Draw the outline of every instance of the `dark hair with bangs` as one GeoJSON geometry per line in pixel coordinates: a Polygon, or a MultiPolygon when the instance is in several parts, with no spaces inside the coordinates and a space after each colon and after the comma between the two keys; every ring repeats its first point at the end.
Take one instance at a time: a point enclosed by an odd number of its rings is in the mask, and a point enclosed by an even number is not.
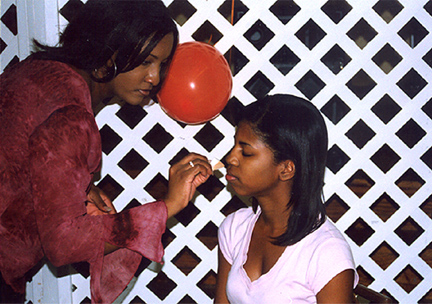
{"type": "MultiPolygon", "coordinates": [[[[70,64],[89,73],[104,66],[108,69],[107,76],[101,79],[92,79],[99,82],[107,82],[111,80],[119,73],[127,72],[142,64],[154,48],[166,34],[172,33],[174,37],[174,46],[167,64],[171,61],[178,42],[178,30],[163,2],[159,0],[88,0],[75,14],[61,35],[58,46],[51,47],[35,42],[36,51],[31,57],[39,59],[55,60],[70,64]],[[107,63],[116,52],[115,60],[116,72],[114,66],[107,68],[107,63]]],[[[161,72],[162,80],[165,73],[164,68],[161,72]]]]}
{"type": "MultiPolygon", "coordinates": [[[[274,244],[282,246],[293,245],[321,226],[325,220],[325,209],[322,192],[327,155],[328,141],[327,129],[323,118],[318,109],[309,101],[291,95],[279,94],[265,97],[245,107],[239,121],[249,123],[251,127],[273,153],[275,164],[288,159],[295,163],[295,174],[293,182],[292,195],[290,200],[287,204],[287,209],[292,208],[286,231],[274,240],[274,244]]],[[[253,205],[255,212],[257,207],[256,199],[252,198],[253,205]]]]}

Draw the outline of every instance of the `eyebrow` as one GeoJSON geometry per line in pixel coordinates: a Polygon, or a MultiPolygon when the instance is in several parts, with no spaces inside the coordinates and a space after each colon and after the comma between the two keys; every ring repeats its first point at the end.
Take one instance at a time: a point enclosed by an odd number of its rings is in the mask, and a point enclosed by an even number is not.
{"type": "Polygon", "coordinates": [[[245,146],[249,146],[253,148],[254,147],[250,144],[242,141],[239,141],[239,144],[245,146]]]}
{"type": "MultiPolygon", "coordinates": [[[[155,55],[152,53],[150,53],[147,58],[150,57],[151,57],[157,60],[160,59],[157,55],[155,55]]],[[[162,62],[164,62],[168,60],[169,56],[168,57],[162,60],[162,62]]]]}

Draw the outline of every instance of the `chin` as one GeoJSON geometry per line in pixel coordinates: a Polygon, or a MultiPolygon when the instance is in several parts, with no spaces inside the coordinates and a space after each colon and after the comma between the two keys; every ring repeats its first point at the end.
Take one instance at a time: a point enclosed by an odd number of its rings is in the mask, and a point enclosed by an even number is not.
{"type": "Polygon", "coordinates": [[[245,196],[245,197],[249,196],[249,194],[234,186],[230,183],[229,182],[227,186],[229,190],[234,191],[236,195],[241,196],[245,196]]]}
{"type": "Polygon", "coordinates": [[[145,106],[148,106],[154,104],[154,103],[151,97],[145,97],[147,98],[142,99],[140,103],[138,104],[143,107],[145,106]]]}
{"type": "Polygon", "coordinates": [[[125,98],[124,102],[130,105],[137,106],[142,106],[142,107],[150,103],[151,99],[152,98],[147,97],[145,98],[135,99],[131,100],[133,99],[126,100],[125,98]]]}

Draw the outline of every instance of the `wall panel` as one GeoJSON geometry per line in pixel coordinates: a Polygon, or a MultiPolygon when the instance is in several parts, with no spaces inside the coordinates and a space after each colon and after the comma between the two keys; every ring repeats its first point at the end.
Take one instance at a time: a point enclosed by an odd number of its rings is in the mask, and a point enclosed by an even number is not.
{"type": "MultiPolygon", "coordinates": [[[[205,125],[187,126],[177,123],[165,115],[157,105],[140,109],[112,105],[96,115],[104,143],[103,167],[98,184],[112,196],[118,210],[154,200],[167,183],[169,163],[174,157],[192,151],[204,154],[211,158],[222,158],[231,147],[233,140],[232,111],[240,109],[262,95],[284,92],[306,97],[319,107],[325,117],[330,137],[328,167],[324,192],[329,216],[344,233],[352,248],[362,283],[389,295],[401,303],[432,302],[432,148],[432,88],[430,83],[432,72],[432,2],[423,0],[346,0],[328,1],[322,0],[234,1],[234,19],[231,24],[231,1],[165,0],[179,25],[181,42],[196,40],[212,43],[231,62],[234,78],[234,87],[229,106],[220,116],[205,125]]],[[[215,239],[217,228],[226,215],[245,204],[227,189],[223,168],[200,191],[190,206],[169,222],[165,238],[166,252],[164,266],[153,264],[141,271],[122,299],[124,303],[210,303],[214,293],[217,247],[215,239]]],[[[23,57],[19,52],[19,32],[14,33],[13,20],[15,1],[1,0],[1,68],[23,57]]],[[[81,303],[89,294],[85,267],[74,266],[70,277],[73,285],[72,303],[81,303]]],[[[54,17],[48,17],[45,28],[63,28],[67,21],[62,14],[54,17]]],[[[57,6],[64,14],[74,1],[58,0],[57,6]]],[[[46,1],[47,12],[53,12],[53,3],[46,1]]],[[[18,19],[17,24],[27,24],[32,21],[18,19]]]]}

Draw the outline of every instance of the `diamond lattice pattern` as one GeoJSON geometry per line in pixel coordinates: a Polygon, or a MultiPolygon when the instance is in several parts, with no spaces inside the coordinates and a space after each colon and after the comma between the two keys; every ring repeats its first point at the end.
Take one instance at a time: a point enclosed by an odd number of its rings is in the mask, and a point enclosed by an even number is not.
{"type": "MultiPolygon", "coordinates": [[[[232,1],[214,0],[164,0],[178,24],[181,42],[196,40],[211,43],[224,54],[231,66],[234,77],[234,87],[229,106],[214,120],[204,125],[192,126],[177,123],[165,115],[157,105],[145,108],[109,106],[96,115],[103,141],[103,167],[99,184],[111,197],[119,210],[152,201],[166,192],[169,165],[190,151],[201,153],[211,158],[223,158],[233,143],[234,128],[232,124],[236,112],[262,95],[283,92],[307,97],[320,109],[325,117],[330,137],[328,168],[324,192],[329,216],[344,233],[352,248],[362,283],[390,296],[399,303],[432,302],[432,147],[432,88],[430,82],[432,78],[432,2],[423,0],[317,0],[289,0],[275,1],[235,0],[232,11],[232,1]]],[[[132,285],[122,297],[124,303],[212,303],[217,265],[217,228],[226,215],[248,204],[226,190],[223,169],[200,188],[193,203],[169,222],[163,241],[166,249],[164,266],[143,262],[132,285]]],[[[19,12],[25,9],[11,0],[2,0],[0,49],[2,70],[23,58],[25,53],[19,46],[18,23],[30,27],[25,20],[18,20],[19,12]]],[[[87,302],[90,296],[88,271],[84,265],[74,265],[72,278],[74,303],[87,302]]],[[[79,0],[58,0],[59,24],[48,28],[63,28],[75,8],[81,4],[79,0]]]]}

